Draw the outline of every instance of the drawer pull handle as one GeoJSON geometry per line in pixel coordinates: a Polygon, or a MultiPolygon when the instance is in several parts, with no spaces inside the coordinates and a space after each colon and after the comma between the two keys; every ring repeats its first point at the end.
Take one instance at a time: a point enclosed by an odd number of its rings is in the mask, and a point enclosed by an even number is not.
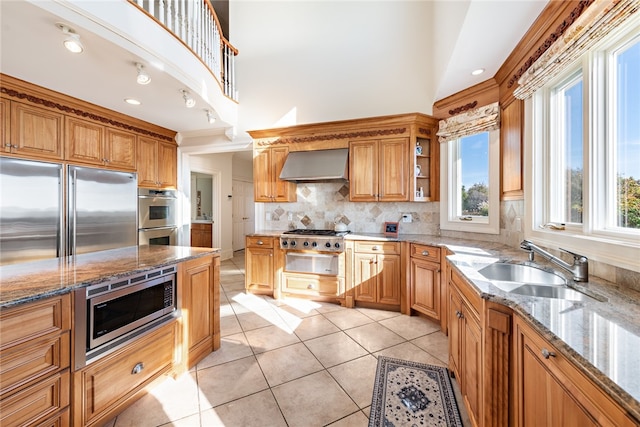
{"type": "Polygon", "coordinates": [[[429,256],[429,251],[425,250],[422,251],[422,256],[429,256]]]}
{"type": "Polygon", "coordinates": [[[258,243],[256,244],[260,245],[264,245],[264,242],[261,240],[260,240],[256,242],[258,243]]]}
{"type": "Polygon", "coordinates": [[[549,359],[550,357],[554,357],[556,356],[555,352],[551,352],[544,348],[541,351],[542,354],[545,359],[549,359]]]}
{"type": "Polygon", "coordinates": [[[457,318],[462,319],[464,316],[462,312],[457,310],[456,309],[456,314],[457,318]]]}
{"type": "Polygon", "coordinates": [[[379,248],[378,246],[372,246],[372,248],[371,249],[375,251],[380,249],[379,248]]]}
{"type": "Polygon", "coordinates": [[[131,372],[134,375],[140,373],[144,369],[144,365],[143,362],[138,362],[133,368],[131,372]]]}
{"type": "Polygon", "coordinates": [[[312,284],[308,284],[307,287],[307,289],[311,290],[314,289],[314,285],[312,284]]]}

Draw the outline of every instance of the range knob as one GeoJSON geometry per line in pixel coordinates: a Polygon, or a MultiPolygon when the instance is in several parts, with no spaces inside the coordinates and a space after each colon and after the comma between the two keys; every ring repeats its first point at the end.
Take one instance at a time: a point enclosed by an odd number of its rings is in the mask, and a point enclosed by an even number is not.
{"type": "Polygon", "coordinates": [[[339,249],[341,245],[339,244],[341,243],[336,242],[334,245],[335,248],[338,249],[339,249]]]}
{"type": "Polygon", "coordinates": [[[296,245],[296,241],[291,241],[290,244],[291,247],[295,247],[296,245]]]}
{"type": "Polygon", "coordinates": [[[289,243],[285,240],[282,240],[282,246],[286,247],[288,244],[289,243]]]}
{"type": "Polygon", "coordinates": [[[308,247],[309,246],[309,242],[307,241],[306,240],[303,244],[304,247],[308,247]]]}
{"type": "Polygon", "coordinates": [[[318,243],[314,241],[312,244],[312,247],[315,248],[318,246],[318,243]]]}
{"type": "Polygon", "coordinates": [[[330,242],[326,242],[325,245],[326,248],[331,248],[331,244],[330,242]]]}

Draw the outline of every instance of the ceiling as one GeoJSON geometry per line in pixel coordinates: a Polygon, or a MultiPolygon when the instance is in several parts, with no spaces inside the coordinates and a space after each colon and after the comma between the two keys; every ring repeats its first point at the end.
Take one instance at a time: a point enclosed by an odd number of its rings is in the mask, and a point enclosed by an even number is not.
{"type": "MultiPolygon", "coordinates": [[[[78,8],[79,0],[20,0],[8,1],[0,0],[1,32],[0,72],[13,76],[178,132],[184,137],[203,138],[215,137],[231,143],[236,103],[215,97],[215,82],[198,61],[167,61],[174,38],[169,37],[162,43],[164,51],[154,51],[138,40],[148,35],[142,35],[137,39],[113,26],[98,13],[88,16],[78,8]],[[62,47],[63,35],[55,25],[58,21],[71,24],[80,35],[86,51],[79,55],[71,54],[62,47]],[[135,62],[144,62],[153,82],[145,86],[136,84],[135,62]],[[186,108],[179,92],[181,88],[191,89],[197,104],[192,110],[186,108]],[[207,122],[205,108],[215,112],[219,119],[213,126],[207,122]],[[130,106],[123,101],[127,97],[141,99],[142,106],[130,106]],[[210,82],[202,83],[208,74],[210,82]]],[[[441,64],[435,78],[436,100],[492,77],[546,4],[544,0],[473,0],[434,2],[434,12],[447,20],[443,22],[433,19],[438,30],[442,33],[441,44],[435,50],[434,64],[441,64]],[[477,68],[485,68],[486,72],[477,78],[469,73],[477,68]]],[[[214,152],[240,150],[247,144],[240,146],[211,144],[207,151],[214,152]]],[[[86,2],[113,10],[115,1],[86,2]]],[[[251,119],[243,118],[243,122],[250,123],[251,119]]]]}

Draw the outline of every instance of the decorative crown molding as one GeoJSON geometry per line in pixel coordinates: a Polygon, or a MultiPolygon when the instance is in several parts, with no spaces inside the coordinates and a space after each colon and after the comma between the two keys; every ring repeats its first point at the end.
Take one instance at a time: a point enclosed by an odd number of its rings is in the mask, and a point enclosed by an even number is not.
{"type": "Polygon", "coordinates": [[[555,30],[552,34],[550,34],[534,53],[533,55],[529,57],[515,74],[508,80],[507,88],[511,88],[533,64],[542,55],[552,46],[554,42],[560,38],[564,33],[575,21],[595,0],[582,0],[571,12],[555,30]]]}
{"type": "Polygon", "coordinates": [[[0,87],[0,92],[8,96],[28,101],[32,103],[59,110],[65,113],[73,114],[79,117],[90,119],[101,123],[155,138],[164,140],[174,142],[173,138],[161,134],[137,127],[89,112],[79,109],[60,104],[56,102],[41,98],[4,87],[0,87]]]}
{"type": "Polygon", "coordinates": [[[405,126],[404,128],[385,129],[351,132],[317,135],[294,137],[279,138],[273,141],[261,141],[256,144],[260,146],[264,146],[278,144],[293,144],[313,142],[356,138],[361,137],[375,137],[379,136],[403,134],[408,130],[405,126]]]}
{"type": "Polygon", "coordinates": [[[451,116],[453,116],[472,109],[476,107],[478,103],[476,99],[472,102],[468,103],[464,105],[448,111],[451,116]]]}
{"type": "Polygon", "coordinates": [[[424,135],[430,136],[432,132],[431,133],[431,129],[422,128],[418,128],[418,133],[424,135]]]}

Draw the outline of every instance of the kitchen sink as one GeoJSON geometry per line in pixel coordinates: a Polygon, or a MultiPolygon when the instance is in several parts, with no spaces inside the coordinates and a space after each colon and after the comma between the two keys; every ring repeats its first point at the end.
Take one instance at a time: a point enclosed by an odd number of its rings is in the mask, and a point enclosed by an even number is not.
{"type": "Polygon", "coordinates": [[[519,264],[501,263],[495,263],[487,266],[478,271],[482,275],[489,280],[495,281],[516,282],[527,284],[556,285],[566,285],[566,279],[554,273],[550,272],[531,266],[519,264]]]}
{"type": "Polygon", "coordinates": [[[576,290],[565,287],[559,286],[533,285],[527,284],[518,287],[510,291],[510,293],[528,296],[547,298],[552,298],[576,301],[593,301],[593,298],[576,290]]]}

